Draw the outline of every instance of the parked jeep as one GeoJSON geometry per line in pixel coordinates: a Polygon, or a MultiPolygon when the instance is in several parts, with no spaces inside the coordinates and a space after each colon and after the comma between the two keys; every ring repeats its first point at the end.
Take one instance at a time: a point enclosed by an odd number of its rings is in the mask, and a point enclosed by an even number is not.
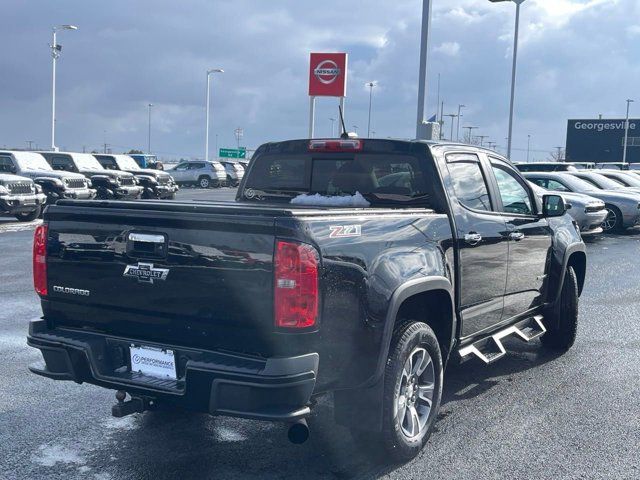
{"type": "Polygon", "coordinates": [[[43,194],[41,187],[37,185],[29,178],[8,174],[0,173],[0,213],[7,214],[14,216],[20,221],[25,222],[35,220],[40,214],[42,209],[46,202],[46,195],[43,194]]]}
{"type": "Polygon", "coordinates": [[[143,189],[138,184],[133,174],[126,172],[107,170],[101,165],[93,155],[85,153],[61,152],[38,152],[42,154],[54,170],[79,173],[90,179],[94,187],[97,191],[97,198],[102,199],[136,199],[140,197],[143,189]]]}
{"type": "Polygon", "coordinates": [[[105,169],[129,172],[135,176],[139,184],[144,188],[142,198],[149,199],[174,199],[175,195],[179,188],[171,175],[160,170],[145,168],[141,168],[135,160],[131,156],[123,154],[94,154],[94,156],[105,169]]]}
{"type": "Polygon", "coordinates": [[[43,192],[47,197],[47,204],[54,204],[57,200],[65,198],[86,200],[96,198],[96,190],[92,188],[91,181],[81,174],[72,172],[56,171],[50,166],[42,155],[34,152],[18,151],[0,151],[0,172],[9,173],[29,178],[42,188],[43,192]]]}

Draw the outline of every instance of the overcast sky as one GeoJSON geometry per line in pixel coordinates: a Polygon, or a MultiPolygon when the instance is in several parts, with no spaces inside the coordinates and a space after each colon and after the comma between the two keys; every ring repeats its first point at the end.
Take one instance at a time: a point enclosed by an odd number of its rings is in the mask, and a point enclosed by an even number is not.
{"type": "MultiPolygon", "coordinates": [[[[78,0],[3,0],[0,36],[0,145],[26,147],[28,139],[45,148],[50,143],[51,60],[48,45],[54,24],[76,23],[80,30],[61,32],[57,41],[65,47],[58,63],[57,146],[76,150],[100,148],[105,139],[115,151],[147,147],[147,103],[153,103],[152,150],[163,156],[203,156],[206,70],[216,66],[227,72],[214,78],[211,141],[212,151],[218,134],[218,147],[235,146],[234,128],[244,128],[243,145],[253,148],[265,141],[306,137],[308,118],[308,55],[310,51],[344,51],[349,53],[349,78],[346,122],[366,135],[368,96],[367,81],[379,82],[374,92],[372,128],[378,137],[414,137],[422,0],[322,0],[186,0],[181,2],[158,0],[112,0],[105,2],[78,0]]],[[[533,157],[543,160],[554,147],[565,144],[567,118],[623,117],[627,98],[637,98],[634,108],[640,117],[640,3],[636,0],[526,0],[523,7],[514,139],[514,160],[525,157],[528,134],[532,135],[533,157]]],[[[434,8],[431,51],[429,58],[429,113],[436,113],[437,73],[441,74],[441,97],[445,102],[445,113],[456,113],[459,103],[467,105],[461,125],[481,126],[479,132],[504,148],[508,119],[508,102],[515,7],[511,2],[493,4],[486,0],[433,0],[434,8]]],[[[317,135],[328,135],[338,106],[334,99],[320,99],[317,111],[317,135]]]]}

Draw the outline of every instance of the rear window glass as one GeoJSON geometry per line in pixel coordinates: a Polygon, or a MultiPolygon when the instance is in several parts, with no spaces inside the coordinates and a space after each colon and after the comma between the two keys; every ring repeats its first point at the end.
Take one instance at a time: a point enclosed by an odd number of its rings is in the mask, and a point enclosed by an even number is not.
{"type": "Polygon", "coordinates": [[[296,195],[308,193],[335,196],[352,195],[358,192],[363,195],[376,195],[397,196],[413,198],[428,194],[418,158],[407,155],[360,154],[350,155],[319,155],[292,156],[266,155],[257,158],[245,187],[245,194],[247,189],[257,190],[265,194],[274,193],[276,197],[286,197],[282,194],[296,195]]]}

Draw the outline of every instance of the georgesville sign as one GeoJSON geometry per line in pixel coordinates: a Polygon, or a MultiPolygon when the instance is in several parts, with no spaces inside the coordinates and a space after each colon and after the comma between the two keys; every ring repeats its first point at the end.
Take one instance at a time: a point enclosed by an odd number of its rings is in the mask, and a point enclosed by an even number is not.
{"type": "MultiPolygon", "coordinates": [[[[581,119],[568,121],[567,134],[566,156],[568,161],[611,162],[621,162],[623,157],[623,150],[625,130],[625,119],[581,119]]],[[[640,162],[640,120],[629,120],[627,160],[632,163],[640,162]]]]}
{"type": "Polygon", "coordinates": [[[310,53],[310,60],[309,83],[309,96],[314,97],[319,96],[342,97],[346,97],[347,71],[347,53],[310,53]]]}

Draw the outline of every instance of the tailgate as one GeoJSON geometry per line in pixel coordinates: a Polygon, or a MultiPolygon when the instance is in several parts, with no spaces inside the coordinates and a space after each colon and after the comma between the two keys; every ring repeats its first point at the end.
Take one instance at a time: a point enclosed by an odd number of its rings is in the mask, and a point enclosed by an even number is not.
{"type": "Polygon", "coordinates": [[[92,329],[126,337],[213,348],[230,348],[269,353],[269,339],[273,331],[273,279],[274,219],[271,215],[245,208],[230,212],[210,206],[197,209],[191,206],[182,209],[158,203],[146,211],[142,205],[131,209],[124,202],[113,202],[113,207],[68,206],[62,205],[50,207],[45,218],[49,226],[49,241],[47,267],[49,295],[43,302],[45,318],[54,324],[92,329]]]}

